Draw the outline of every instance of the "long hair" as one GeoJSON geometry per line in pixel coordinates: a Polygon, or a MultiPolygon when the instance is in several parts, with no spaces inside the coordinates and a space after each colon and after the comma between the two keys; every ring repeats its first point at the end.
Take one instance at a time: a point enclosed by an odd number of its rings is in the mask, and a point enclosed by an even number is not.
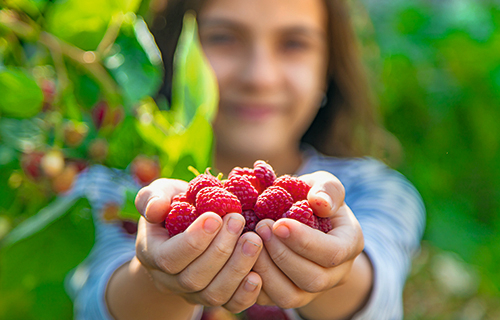
{"type": "MultiPolygon", "coordinates": [[[[333,156],[344,157],[372,156],[384,159],[397,157],[399,150],[397,141],[380,124],[376,112],[373,95],[368,82],[359,50],[356,34],[352,25],[346,0],[325,0],[328,12],[329,57],[327,77],[328,87],[325,93],[326,103],[321,108],[301,140],[311,145],[324,154],[333,156]]],[[[162,54],[165,67],[165,85],[162,89],[162,93],[169,99],[171,92],[171,82],[173,70],[173,58],[179,35],[181,30],[184,13],[190,10],[197,12],[202,8],[205,0],[169,0],[165,10],[157,14],[152,25],[152,30],[162,54]]]]}

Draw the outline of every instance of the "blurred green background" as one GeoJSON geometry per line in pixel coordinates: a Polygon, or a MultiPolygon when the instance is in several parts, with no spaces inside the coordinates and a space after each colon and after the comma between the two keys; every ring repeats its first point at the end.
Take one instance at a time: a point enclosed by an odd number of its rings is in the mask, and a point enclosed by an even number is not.
{"type": "Polygon", "coordinates": [[[361,0],[362,4],[354,2],[355,22],[362,39],[363,48],[380,107],[384,125],[399,139],[405,155],[396,167],[414,183],[425,201],[428,217],[422,252],[415,262],[405,293],[406,319],[500,319],[500,165],[500,2],[471,0],[429,0],[409,1],[361,0]]]}
{"type": "MultiPolygon", "coordinates": [[[[413,182],[423,197],[427,210],[427,226],[420,255],[416,258],[405,291],[405,319],[500,319],[500,188],[500,97],[500,0],[351,0],[355,25],[360,36],[364,56],[379,105],[384,125],[400,140],[404,156],[393,165],[413,182]]],[[[43,193],[37,193],[33,185],[28,185],[25,193],[30,195],[30,201],[20,198],[11,203],[13,190],[2,190],[0,209],[0,239],[23,219],[35,213],[47,203],[43,193]],[[24,214],[15,217],[16,211],[24,214]]],[[[8,314],[20,319],[25,315],[34,314],[29,308],[42,310],[54,292],[62,294],[62,288],[50,282],[36,288],[36,304],[25,300],[24,291],[0,291],[0,314],[8,314]]],[[[57,229],[72,223],[77,229],[91,225],[88,215],[68,215],[52,226],[57,229]]],[[[64,318],[71,314],[69,299],[59,295],[61,310],[52,313],[64,318]]],[[[7,183],[12,172],[20,169],[17,162],[0,169],[0,180],[7,183]]],[[[76,97],[96,96],[89,104],[90,109],[97,100],[96,92],[76,92],[76,97]]],[[[30,1],[10,0],[13,4],[33,3],[38,5],[63,1],[30,1]]],[[[80,75],[89,89],[97,90],[97,85],[80,75]]],[[[26,278],[22,285],[26,287],[34,286],[36,279],[26,278]]],[[[131,151],[122,167],[126,167],[137,154],[131,151]]],[[[142,12],[149,1],[131,1],[141,4],[142,12]]],[[[161,6],[161,1],[153,1],[154,6],[161,6]]],[[[76,260],[64,267],[70,269],[76,260]]],[[[82,248],[82,254],[90,248],[82,248]]]]}

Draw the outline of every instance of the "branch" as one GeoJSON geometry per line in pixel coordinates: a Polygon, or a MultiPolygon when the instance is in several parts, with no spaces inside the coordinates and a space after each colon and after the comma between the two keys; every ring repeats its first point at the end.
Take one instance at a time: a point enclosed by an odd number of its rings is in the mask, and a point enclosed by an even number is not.
{"type": "Polygon", "coordinates": [[[84,68],[96,81],[100,85],[103,92],[109,102],[118,104],[119,88],[115,81],[101,64],[95,52],[91,51],[85,51],[45,31],[38,32],[35,28],[11,15],[5,10],[0,10],[0,25],[5,27],[10,30],[19,37],[31,41],[37,41],[49,49],[53,55],[61,54],[69,58],[84,68]]]}

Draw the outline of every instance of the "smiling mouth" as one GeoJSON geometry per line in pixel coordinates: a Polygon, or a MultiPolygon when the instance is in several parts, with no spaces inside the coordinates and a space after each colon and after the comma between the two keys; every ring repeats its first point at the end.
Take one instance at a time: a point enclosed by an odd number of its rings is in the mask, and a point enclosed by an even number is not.
{"type": "Polygon", "coordinates": [[[230,103],[228,104],[221,105],[221,111],[231,116],[239,119],[245,121],[249,121],[256,122],[265,120],[279,113],[279,108],[274,105],[266,104],[257,104],[247,103],[243,104],[239,103],[230,103]]]}

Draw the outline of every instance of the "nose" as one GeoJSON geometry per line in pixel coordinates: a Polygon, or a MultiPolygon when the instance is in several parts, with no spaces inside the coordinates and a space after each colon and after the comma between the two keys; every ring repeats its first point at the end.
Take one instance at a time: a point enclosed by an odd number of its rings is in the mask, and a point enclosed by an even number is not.
{"type": "Polygon", "coordinates": [[[279,81],[280,77],[279,66],[277,58],[274,54],[271,46],[264,43],[258,43],[260,44],[255,44],[249,49],[245,59],[242,62],[242,67],[240,73],[239,72],[240,79],[243,85],[252,90],[265,90],[273,88],[279,81]]]}

